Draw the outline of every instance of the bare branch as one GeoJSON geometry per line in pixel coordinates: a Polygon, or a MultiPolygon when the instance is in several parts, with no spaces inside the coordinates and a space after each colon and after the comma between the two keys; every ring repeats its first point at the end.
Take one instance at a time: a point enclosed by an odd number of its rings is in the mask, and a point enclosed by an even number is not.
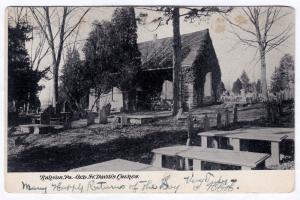
{"type": "Polygon", "coordinates": [[[242,31],[246,31],[245,32],[250,34],[254,36],[256,36],[256,32],[255,34],[254,32],[247,29],[243,27],[242,26],[235,23],[234,23],[226,17],[223,15],[221,15],[227,22],[235,27],[236,27],[242,30],[242,31]]]}
{"type": "Polygon", "coordinates": [[[68,30],[70,31],[64,33],[65,35],[64,39],[62,40],[66,40],[71,34],[80,24],[84,18],[87,13],[89,12],[90,8],[88,8],[82,15],[78,21],[71,29],[72,30],[68,30]]]}

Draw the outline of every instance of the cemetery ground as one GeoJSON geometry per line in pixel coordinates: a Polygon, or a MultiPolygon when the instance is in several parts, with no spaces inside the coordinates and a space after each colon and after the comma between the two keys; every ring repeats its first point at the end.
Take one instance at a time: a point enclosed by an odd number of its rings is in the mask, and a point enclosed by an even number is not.
{"type": "MultiPolygon", "coordinates": [[[[74,128],[53,134],[33,134],[16,136],[12,136],[12,133],[19,130],[9,127],[8,146],[7,157],[8,155],[8,172],[45,172],[66,171],[75,168],[118,158],[149,164],[152,159],[152,155],[151,150],[156,148],[174,145],[185,145],[187,140],[187,124],[185,118],[178,120],[174,117],[166,117],[153,122],[140,125],[132,125],[112,130],[110,124],[95,124],[84,127],[74,128]]],[[[267,112],[263,103],[252,104],[254,105],[240,106],[238,109],[238,123],[231,125],[225,129],[234,129],[244,127],[294,127],[293,111],[294,107],[292,103],[285,103],[283,106],[283,111],[280,117],[275,121],[270,121],[266,119],[267,112]]],[[[191,112],[195,122],[194,129],[194,134],[203,131],[202,119],[206,114],[211,120],[211,126],[214,130],[216,125],[215,119],[217,110],[224,110],[227,105],[221,104],[196,109],[191,112]]],[[[294,169],[294,155],[293,150],[291,155],[282,157],[283,162],[278,166],[274,166],[273,169],[294,169]]],[[[200,138],[195,136],[192,142],[196,145],[201,143],[200,138]]],[[[294,149],[293,142],[289,142],[289,148],[294,149]]]]}

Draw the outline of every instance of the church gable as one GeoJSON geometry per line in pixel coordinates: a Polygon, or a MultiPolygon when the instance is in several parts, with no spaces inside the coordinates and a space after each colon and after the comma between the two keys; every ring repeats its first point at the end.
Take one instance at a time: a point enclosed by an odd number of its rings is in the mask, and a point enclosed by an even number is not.
{"type": "MultiPolygon", "coordinates": [[[[182,107],[189,108],[200,106],[205,103],[210,103],[216,101],[217,87],[221,79],[221,73],[217,58],[210,36],[208,29],[205,30],[181,35],[182,43],[181,41],[182,46],[181,79],[181,91],[182,107]]],[[[167,38],[144,42],[139,44],[139,49],[141,53],[142,69],[142,74],[141,79],[145,80],[150,79],[148,84],[143,83],[145,90],[157,94],[158,91],[162,91],[162,85],[166,79],[167,80],[172,81],[173,59],[173,48],[172,46],[173,42],[171,37],[167,38]]]]}

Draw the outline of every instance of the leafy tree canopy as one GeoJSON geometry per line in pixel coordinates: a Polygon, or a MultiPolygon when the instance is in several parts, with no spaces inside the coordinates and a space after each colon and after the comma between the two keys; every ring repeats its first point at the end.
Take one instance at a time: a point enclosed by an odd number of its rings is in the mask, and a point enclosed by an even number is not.
{"type": "Polygon", "coordinates": [[[72,107],[79,110],[83,108],[81,106],[89,93],[89,86],[85,76],[86,71],[85,69],[84,62],[81,61],[80,58],[79,52],[75,49],[68,49],[65,63],[62,70],[63,75],[60,77],[62,82],[59,95],[59,101],[62,103],[66,102],[65,101],[69,102],[72,107]]]}
{"type": "Polygon", "coordinates": [[[242,87],[242,83],[239,78],[233,83],[233,85],[232,92],[237,95],[238,94],[240,94],[242,87]]]}
{"type": "Polygon", "coordinates": [[[25,42],[31,39],[28,35],[32,30],[32,27],[27,23],[23,21],[19,21],[14,27],[10,23],[8,26],[8,96],[9,102],[15,102],[16,108],[21,107],[25,104],[29,103],[32,107],[36,107],[40,106],[40,102],[38,98],[38,94],[42,87],[38,83],[46,74],[47,70],[41,72],[33,69],[31,65],[29,56],[27,51],[25,47],[25,42]]]}

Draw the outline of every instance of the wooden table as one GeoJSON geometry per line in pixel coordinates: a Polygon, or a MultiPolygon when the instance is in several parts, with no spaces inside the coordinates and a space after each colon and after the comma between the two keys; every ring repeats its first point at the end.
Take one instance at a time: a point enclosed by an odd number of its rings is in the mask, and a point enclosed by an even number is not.
{"type": "Polygon", "coordinates": [[[202,161],[204,161],[221,164],[240,166],[242,170],[250,170],[266,160],[270,156],[269,154],[248,152],[239,152],[230,150],[218,149],[205,148],[196,146],[187,146],[180,145],[176,146],[166,147],[155,149],[152,151],[155,155],[153,165],[158,167],[162,167],[162,156],[178,156],[184,159],[193,159],[193,170],[202,170],[202,161]]]}
{"type": "Polygon", "coordinates": [[[289,138],[294,138],[294,128],[272,128],[255,127],[249,128],[238,129],[230,131],[217,131],[217,130],[198,133],[199,136],[201,136],[201,146],[207,148],[207,137],[224,137],[229,139],[234,151],[240,151],[240,140],[251,140],[266,141],[271,143],[271,157],[267,161],[267,165],[279,165],[279,143],[283,140],[289,138]]]}
{"type": "Polygon", "coordinates": [[[71,172],[75,172],[94,171],[141,171],[165,171],[170,169],[156,167],[150,165],[137,162],[130,161],[122,159],[114,159],[112,160],[103,162],[86,166],[69,170],[71,172]]]}

